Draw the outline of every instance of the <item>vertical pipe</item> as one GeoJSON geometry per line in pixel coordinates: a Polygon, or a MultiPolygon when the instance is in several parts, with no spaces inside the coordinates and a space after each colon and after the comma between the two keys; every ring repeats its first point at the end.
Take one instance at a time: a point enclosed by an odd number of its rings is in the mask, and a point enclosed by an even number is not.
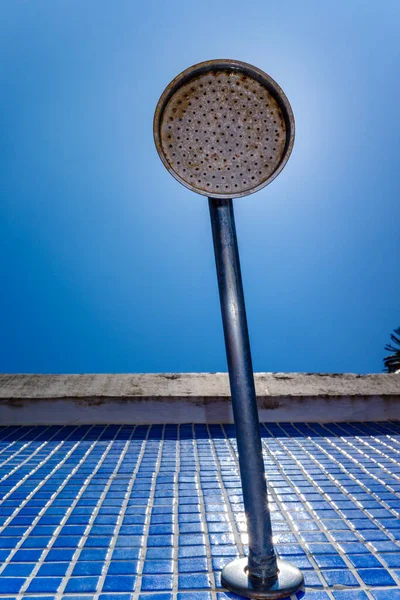
{"type": "Polygon", "coordinates": [[[209,198],[209,205],[223,324],[234,418],[235,422],[244,504],[247,521],[249,541],[248,575],[273,583],[277,578],[277,563],[272,541],[272,534],[261,442],[254,379],[242,282],[232,200],[209,198]]]}

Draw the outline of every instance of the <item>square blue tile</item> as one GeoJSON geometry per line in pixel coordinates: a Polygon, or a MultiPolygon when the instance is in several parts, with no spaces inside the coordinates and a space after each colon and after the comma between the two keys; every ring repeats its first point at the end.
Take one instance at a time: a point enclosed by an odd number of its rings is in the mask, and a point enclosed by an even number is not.
{"type": "MultiPolygon", "coordinates": [[[[112,540],[112,536],[91,536],[86,539],[84,546],[85,549],[92,548],[108,548],[110,545],[112,540]]],[[[119,538],[116,545],[118,545],[119,538]]]]}
{"type": "Polygon", "coordinates": [[[333,555],[328,554],[326,555],[322,554],[313,556],[314,559],[317,565],[322,569],[329,568],[327,569],[343,568],[347,569],[347,565],[339,554],[333,555]]]}
{"type": "MultiPolygon", "coordinates": [[[[69,536],[67,535],[76,536],[80,536],[84,535],[86,528],[85,526],[79,526],[65,525],[61,530],[59,535],[64,536],[69,536]]],[[[32,535],[39,535],[38,529],[42,531],[40,535],[52,535],[56,529],[53,527],[41,527],[37,526],[32,532],[32,535]],[[47,534],[43,532],[46,530],[53,530],[47,534]]],[[[91,532],[93,531],[94,527],[92,527],[91,532]]]]}
{"type": "Polygon", "coordinates": [[[107,575],[104,581],[102,591],[109,592],[133,592],[135,587],[136,581],[136,576],[107,575]]]}
{"type": "Polygon", "coordinates": [[[397,589],[383,590],[371,590],[371,592],[375,600],[400,600],[400,590],[398,587],[397,589]]]}
{"type": "MultiPolygon", "coordinates": [[[[200,523],[181,523],[183,522],[179,523],[179,533],[182,534],[199,534],[204,532],[204,524],[200,523]]],[[[211,525],[211,523],[210,522],[209,526],[211,525]]],[[[210,527],[209,527],[209,531],[210,531],[210,527]]]]}
{"type": "Polygon", "coordinates": [[[381,555],[382,558],[387,564],[390,568],[400,568],[400,552],[396,554],[390,554],[385,553],[381,555]]]}
{"type": "Polygon", "coordinates": [[[364,529],[364,530],[360,532],[361,537],[367,542],[377,542],[381,541],[388,542],[389,540],[388,536],[385,533],[379,529],[364,529]]]}
{"type": "Polygon", "coordinates": [[[322,518],[321,523],[328,531],[335,531],[350,530],[350,528],[345,521],[337,519],[323,519],[322,518]]]}
{"type": "MultiPolygon", "coordinates": [[[[143,543],[143,536],[131,535],[133,536],[120,536],[118,537],[115,545],[117,548],[130,547],[142,547],[143,543]]],[[[151,538],[148,538],[148,543],[151,538]]],[[[161,537],[165,537],[167,536],[163,536],[161,537]]]]}
{"type": "Polygon", "coordinates": [[[395,586],[396,584],[389,572],[386,569],[382,568],[380,569],[358,569],[358,573],[366,585],[373,586],[395,586]]]}
{"type": "Polygon", "coordinates": [[[383,568],[382,563],[372,554],[359,554],[361,555],[353,554],[349,554],[348,558],[356,568],[383,568]]]}
{"type": "Polygon", "coordinates": [[[178,560],[178,573],[194,573],[207,572],[208,570],[207,559],[204,557],[182,559],[178,560]]]}
{"type": "Polygon", "coordinates": [[[18,593],[24,584],[26,580],[25,578],[9,577],[11,578],[5,577],[0,577],[0,594],[18,593]]]}
{"type": "Polygon", "coordinates": [[[19,541],[19,537],[3,537],[2,535],[1,540],[1,547],[4,549],[12,549],[16,546],[19,541]]]}
{"type": "Polygon", "coordinates": [[[301,570],[313,570],[314,568],[309,559],[305,556],[290,556],[289,558],[289,562],[301,570]]]}
{"type": "Polygon", "coordinates": [[[103,549],[84,549],[86,548],[82,549],[78,557],[78,562],[83,561],[104,561],[106,558],[107,554],[107,550],[103,549]]]}
{"type": "Polygon", "coordinates": [[[373,541],[369,543],[371,544],[371,546],[376,552],[381,553],[396,553],[400,552],[400,546],[398,545],[394,542],[390,541],[373,541]]]}
{"type": "MultiPolygon", "coordinates": [[[[232,526],[230,523],[226,522],[220,522],[222,523],[216,522],[210,522],[208,525],[208,532],[211,533],[227,533],[232,532],[232,526]]],[[[180,527],[180,532],[183,533],[192,533],[192,532],[186,531],[182,531],[182,527],[191,527],[188,525],[183,525],[181,526],[180,527]]],[[[194,534],[195,533],[201,533],[198,531],[193,531],[194,534]]],[[[194,527],[200,527],[197,525],[191,525],[194,527]]],[[[199,526],[202,527],[202,525],[199,526]]]]}
{"type": "Polygon", "coordinates": [[[51,549],[47,554],[44,559],[45,562],[66,562],[71,561],[74,555],[76,550],[62,549],[51,549]]]}
{"type": "Polygon", "coordinates": [[[178,553],[178,557],[180,558],[184,558],[203,557],[207,555],[206,552],[205,546],[186,546],[182,547],[179,547],[178,553]]]}
{"type": "Polygon", "coordinates": [[[50,536],[46,537],[44,536],[42,537],[30,537],[26,538],[22,545],[20,547],[24,549],[27,548],[41,548],[43,549],[47,547],[52,538],[50,536]]]}
{"type": "MultiPolygon", "coordinates": [[[[211,549],[211,555],[212,557],[223,556],[229,556],[233,554],[237,551],[237,549],[236,545],[225,545],[223,546],[212,546],[211,549]]],[[[304,551],[303,554],[305,554],[304,551]]]]}
{"type": "Polygon", "coordinates": [[[27,589],[27,593],[41,593],[52,592],[56,593],[58,589],[62,582],[62,578],[50,577],[35,577],[29,585],[27,589]]]}
{"type": "Polygon", "coordinates": [[[173,536],[171,535],[156,535],[154,536],[149,536],[147,540],[147,546],[150,547],[154,547],[173,546],[173,536]]]}
{"type": "MultiPolygon", "coordinates": [[[[322,591],[307,591],[307,600],[328,600],[329,596],[326,592],[322,591]]],[[[298,600],[299,600],[305,596],[304,592],[300,591],[302,592],[297,592],[296,596],[297,596],[298,600]]]]}
{"type": "Polygon", "coordinates": [[[94,562],[96,561],[89,562],[83,561],[81,562],[77,562],[72,572],[72,577],[81,576],[92,576],[101,575],[105,564],[104,562],[94,562]]]}
{"type": "Polygon", "coordinates": [[[113,551],[112,556],[112,560],[136,560],[139,558],[140,554],[140,548],[117,548],[113,551]]]}
{"type": "Polygon", "coordinates": [[[179,575],[178,580],[178,590],[197,589],[210,589],[211,585],[210,576],[207,574],[199,574],[195,573],[197,574],[179,575]]]}
{"type": "Polygon", "coordinates": [[[107,573],[107,575],[124,575],[137,574],[138,565],[138,561],[114,561],[110,563],[107,573]]]}
{"type": "Polygon", "coordinates": [[[37,562],[40,558],[43,552],[44,551],[38,550],[18,550],[12,557],[10,560],[12,562],[37,562]]]}
{"type": "Polygon", "coordinates": [[[243,597],[237,595],[231,592],[226,593],[224,592],[218,592],[217,595],[217,600],[243,600],[243,597]]]}
{"type": "Polygon", "coordinates": [[[69,580],[65,589],[65,593],[72,593],[76,594],[88,592],[95,592],[97,588],[99,580],[99,577],[92,577],[88,576],[86,577],[71,577],[69,580]]]}
{"type": "Polygon", "coordinates": [[[304,580],[306,587],[313,588],[322,588],[323,586],[321,580],[316,572],[312,571],[305,571],[304,573],[303,571],[304,580]]]}
{"type": "Polygon", "coordinates": [[[346,569],[339,570],[323,570],[322,574],[328,585],[329,586],[341,585],[342,586],[357,586],[359,585],[356,579],[351,571],[346,569]]]}
{"type": "Polygon", "coordinates": [[[185,534],[183,535],[179,535],[179,546],[187,546],[204,545],[205,541],[205,536],[201,534],[185,534]]]}
{"type": "Polygon", "coordinates": [[[170,560],[147,560],[144,565],[143,570],[143,574],[169,574],[173,572],[173,562],[170,560]]]}
{"type": "MultiPolygon", "coordinates": [[[[122,593],[118,593],[112,594],[114,593],[111,593],[107,594],[100,594],[99,599],[100,600],[132,600],[134,596],[133,595],[133,594],[122,593]]],[[[74,600],[72,597],[70,600],[74,600]]]]}
{"type": "MultiPolygon", "coordinates": [[[[92,536],[97,536],[101,537],[108,536],[112,536],[114,532],[115,528],[115,525],[93,525],[89,533],[92,536]]],[[[84,533],[85,527],[82,527],[84,533]]],[[[80,535],[83,535],[83,533],[80,533],[80,535]]],[[[66,527],[62,529],[67,529],[66,527]]]]}
{"type": "Polygon", "coordinates": [[[177,600],[212,600],[212,598],[211,593],[207,592],[178,592],[177,596],[177,600]]]}
{"type": "Polygon", "coordinates": [[[210,534],[209,537],[210,542],[212,545],[231,544],[235,543],[235,538],[233,534],[234,533],[222,533],[218,534],[210,534]]]}
{"type": "Polygon", "coordinates": [[[213,573],[214,577],[214,581],[215,587],[216,589],[220,589],[223,588],[221,580],[221,571],[216,571],[213,573]]]}
{"type": "MultiPolygon", "coordinates": [[[[331,535],[335,541],[340,542],[357,542],[359,541],[356,535],[351,531],[333,531],[332,530],[331,535]]],[[[346,595],[350,592],[346,591],[346,595]]],[[[362,534],[364,533],[363,531],[362,534]]]]}
{"type": "Polygon", "coordinates": [[[167,591],[172,590],[173,579],[173,575],[143,575],[142,580],[142,591],[167,591]]]}
{"type": "Polygon", "coordinates": [[[34,569],[35,565],[31,563],[32,564],[27,564],[21,563],[15,564],[9,563],[1,573],[1,578],[6,577],[28,577],[34,569]]]}
{"type": "Polygon", "coordinates": [[[334,596],[335,600],[366,600],[369,598],[368,597],[364,591],[354,589],[356,590],[346,590],[334,591],[332,592],[334,596]]]}
{"type": "Polygon", "coordinates": [[[338,554],[338,552],[336,548],[331,544],[326,544],[322,543],[320,544],[310,543],[306,543],[307,547],[309,551],[312,555],[317,555],[324,554],[322,555],[333,554],[338,554]]]}
{"type": "MultiPolygon", "coordinates": [[[[151,594],[140,594],[139,596],[139,600],[172,600],[173,598],[172,594],[166,593],[153,594],[149,593],[151,594]]],[[[117,600],[119,599],[114,599],[117,600]]]]}
{"type": "Polygon", "coordinates": [[[338,545],[341,550],[345,555],[354,554],[358,554],[367,553],[367,555],[370,551],[364,544],[360,543],[349,543],[345,542],[343,543],[339,543],[338,545]]]}
{"type": "Polygon", "coordinates": [[[223,557],[216,557],[212,558],[212,567],[214,571],[222,570],[225,565],[239,556],[238,552],[236,555],[227,556],[223,557]]]}
{"type": "MultiPolygon", "coordinates": [[[[306,542],[323,542],[327,543],[328,539],[324,533],[322,532],[310,531],[312,532],[305,531],[300,533],[300,537],[306,542]]],[[[331,532],[334,533],[340,533],[338,532],[331,532]]]]}
{"type": "Polygon", "coordinates": [[[152,548],[148,548],[146,552],[146,560],[165,560],[172,559],[173,555],[173,547],[161,547],[159,548],[156,547],[152,548]]]}
{"type": "Polygon", "coordinates": [[[149,534],[150,536],[161,535],[172,535],[174,531],[174,527],[173,522],[169,524],[151,525],[149,529],[149,534]]]}

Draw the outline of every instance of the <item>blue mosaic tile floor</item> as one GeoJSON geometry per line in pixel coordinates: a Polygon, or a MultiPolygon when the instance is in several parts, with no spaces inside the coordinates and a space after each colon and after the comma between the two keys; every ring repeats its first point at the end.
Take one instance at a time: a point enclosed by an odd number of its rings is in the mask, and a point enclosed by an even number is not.
{"type": "MultiPolygon", "coordinates": [[[[0,427],[0,598],[10,600],[26,598],[46,600],[74,598],[82,600],[224,600],[238,597],[221,589],[220,570],[226,562],[247,552],[247,538],[238,468],[233,425],[109,426],[27,427],[0,427]]],[[[270,506],[277,553],[304,570],[307,600],[400,600],[400,423],[343,423],[330,425],[281,423],[261,425],[265,463],[270,493],[270,506]]]]}

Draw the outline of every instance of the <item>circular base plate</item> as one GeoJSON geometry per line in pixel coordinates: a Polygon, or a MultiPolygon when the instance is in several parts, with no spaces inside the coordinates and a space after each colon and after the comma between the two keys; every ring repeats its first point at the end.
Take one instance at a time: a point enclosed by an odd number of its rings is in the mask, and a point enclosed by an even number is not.
{"type": "Polygon", "coordinates": [[[302,573],[298,568],[283,560],[277,559],[278,573],[278,579],[272,586],[264,587],[254,582],[254,579],[249,579],[247,571],[247,558],[240,558],[229,563],[222,569],[222,585],[237,594],[248,598],[263,599],[275,599],[287,597],[294,593],[302,586],[304,581],[302,573]]]}

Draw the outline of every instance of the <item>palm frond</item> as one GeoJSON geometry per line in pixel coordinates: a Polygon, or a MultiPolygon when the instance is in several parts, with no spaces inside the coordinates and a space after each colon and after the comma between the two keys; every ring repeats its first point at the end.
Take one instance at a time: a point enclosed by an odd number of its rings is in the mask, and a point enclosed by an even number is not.
{"type": "Polygon", "coordinates": [[[385,350],[392,353],[390,355],[386,356],[383,360],[385,367],[386,372],[392,373],[400,369],[400,327],[398,327],[390,336],[392,343],[385,345],[385,350]]]}

